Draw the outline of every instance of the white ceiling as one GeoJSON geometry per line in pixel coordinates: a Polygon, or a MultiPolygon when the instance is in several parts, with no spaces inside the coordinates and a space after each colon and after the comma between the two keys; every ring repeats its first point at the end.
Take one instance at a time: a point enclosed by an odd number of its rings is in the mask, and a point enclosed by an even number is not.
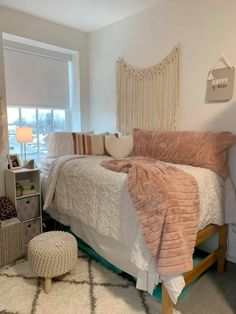
{"type": "Polygon", "coordinates": [[[0,0],[0,5],[6,6],[41,18],[61,24],[87,32],[90,32],[122,19],[128,16],[148,8],[160,2],[160,0],[0,0]]]}

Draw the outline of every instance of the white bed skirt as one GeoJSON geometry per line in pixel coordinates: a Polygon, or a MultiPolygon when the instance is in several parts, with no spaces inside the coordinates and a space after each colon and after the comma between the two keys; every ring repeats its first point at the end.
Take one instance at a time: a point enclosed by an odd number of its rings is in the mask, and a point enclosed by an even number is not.
{"type": "MultiPolygon", "coordinates": [[[[153,290],[153,285],[157,285],[159,282],[159,277],[155,269],[155,264],[151,265],[150,266],[148,271],[141,271],[132,263],[130,258],[131,254],[130,249],[126,247],[119,242],[109,237],[102,235],[92,228],[86,225],[82,222],[80,220],[63,215],[55,210],[46,211],[52,218],[61,223],[67,226],[70,226],[73,233],[85,242],[90,246],[99,254],[109,262],[118,268],[132,276],[137,278],[136,288],[143,290],[148,290],[149,285],[153,290]]],[[[178,275],[168,276],[165,278],[164,283],[166,287],[173,302],[176,304],[179,296],[185,284],[182,274],[178,275]]]]}

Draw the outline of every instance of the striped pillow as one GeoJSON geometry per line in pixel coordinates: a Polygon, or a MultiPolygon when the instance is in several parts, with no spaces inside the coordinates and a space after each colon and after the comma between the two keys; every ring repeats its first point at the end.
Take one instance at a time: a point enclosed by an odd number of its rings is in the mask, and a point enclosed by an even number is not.
{"type": "MultiPolygon", "coordinates": [[[[106,135],[109,135],[107,133],[103,134],[98,134],[78,133],[72,133],[73,148],[73,152],[74,154],[83,155],[108,155],[108,154],[105,149],[105,139],[106,135]]],[[[119,134],[115,134],[116,137],[119,134]]]]}

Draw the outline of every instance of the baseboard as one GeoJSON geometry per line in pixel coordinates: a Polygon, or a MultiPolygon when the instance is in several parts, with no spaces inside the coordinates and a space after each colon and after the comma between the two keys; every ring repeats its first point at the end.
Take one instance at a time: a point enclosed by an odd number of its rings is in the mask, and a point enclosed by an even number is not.
{"type": "Polygon", "coordinates": [[[231,255],[227,255],[226,258],[227,260],[231,262],[236,263],[236,257],[231,255]]]}

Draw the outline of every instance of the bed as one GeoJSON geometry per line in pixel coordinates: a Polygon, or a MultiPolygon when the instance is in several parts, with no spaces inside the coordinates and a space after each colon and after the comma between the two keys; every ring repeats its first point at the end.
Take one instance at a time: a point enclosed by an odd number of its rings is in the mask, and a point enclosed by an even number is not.
{"type": "MultiPolygon", "coordinates": [[[[155,269],[155,264],[145,245],[135,210],[128,192],[127,181],[127,173],[115,173],[100,166],[103,160],[111,160],[110,156],[84,156],[66,155],[55,158],[48,157],[41,162],[42,182],[42,189],[46,205],[46,211],[55,219],[65,225],[70,226],[75,234],[116,267],[137,278],[137,288],[151,292],[157,283],[162,280],[162,300],[163,314],[171,314],[173,310],[173,304],[177,302],[178,297],[184,287],[190,283],[217,261],[218,265],[218,271],[223,272],[226,250],[227,228],[224,222],[224,198],[233,200],[230,180],[226,180],[225,185],[223,179],[214,172],[208,169],[179,164],[175,166],[192,175],[196,180],[199,188],[200,208],[200,214],[196,246],[202,243],[212,235],[218,233],[219,237],[219,247],[189,272],[182,274],[176,274],[159,276],[155,269]],[[50,190],[45,193],[48,180],[50,180],[50,190]]],[[[231,206],[235,205],[230,201],[231,206]]]]}

